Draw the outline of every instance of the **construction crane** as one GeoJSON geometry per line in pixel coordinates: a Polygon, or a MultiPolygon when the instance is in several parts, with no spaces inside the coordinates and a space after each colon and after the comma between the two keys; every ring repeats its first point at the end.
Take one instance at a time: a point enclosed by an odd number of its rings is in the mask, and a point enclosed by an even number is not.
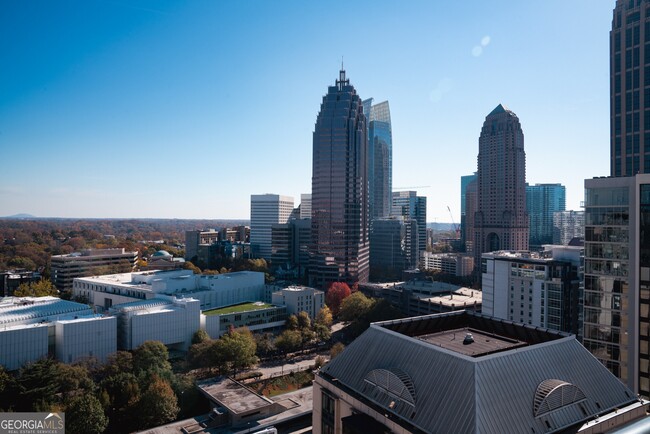
{"type": "Polygon", "coordinates": [[[457,240],[458,239],[460,239],[460,228],[456,224],[451,210],[449,206],[447,206],[452,222],[452,224],[456,233],[457,240]]]}

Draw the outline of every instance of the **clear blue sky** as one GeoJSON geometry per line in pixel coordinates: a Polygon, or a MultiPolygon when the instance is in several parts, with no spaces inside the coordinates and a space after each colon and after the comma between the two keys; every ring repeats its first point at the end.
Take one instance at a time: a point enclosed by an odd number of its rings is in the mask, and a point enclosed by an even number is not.
{"type": "Polygon", "coordinates": [[[583,179],[609,174],[609,81],[608,38],[614,1],[593,0],[347,1],[133,1],[24,1],[0,2],[0,216],[24,213],[50,217],[249,218],[251,194],[276,193],[298,197],[311,191],[312,134],[321,99],[338,74],[342,55],[349,78],[361,97],[390,102],[393,127],[393,187],[428,186],[417,190],[428,197],[428,221],[449,222],[448,204],[457,223],[460,219],[460,176],[475,172],[479,133],[486,115],[501,102],[517,114],[524,130],[528,183],[563,183],[567,189],[567,209],[577,209],[583,197],[583,179]]]}

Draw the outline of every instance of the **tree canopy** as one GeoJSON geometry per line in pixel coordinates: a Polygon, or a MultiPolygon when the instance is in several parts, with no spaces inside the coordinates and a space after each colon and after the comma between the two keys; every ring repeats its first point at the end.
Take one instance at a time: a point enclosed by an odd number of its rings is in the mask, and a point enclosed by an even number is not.
{"type": "Polygon", "coordinates": [[[346,297],[350,296],[351,292],[350,287],[346,283],[342,282],[333,282],[327,291],[325,299],[327,305],[331,310],[334,315],[338,315],[341,303],[346,297]]]}

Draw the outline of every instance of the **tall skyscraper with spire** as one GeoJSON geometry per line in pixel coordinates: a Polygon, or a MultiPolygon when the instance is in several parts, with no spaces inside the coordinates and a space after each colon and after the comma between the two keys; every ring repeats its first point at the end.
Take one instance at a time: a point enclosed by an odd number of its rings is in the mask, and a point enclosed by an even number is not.
{"type": "Polygon", "coordinates": [[[518,117],[500,103],[486,118],[479,139],[478,170],[478,205],[474,221],[475,233],[474,242],[476,265],[480,264],[481,253],[499,250],[529,250],[529,223],[526,208],[525,159],[524,144],[524,137],[518,117]]]}
{"type": "Polygon", "coordinates": [[[339,78],[323,98],[313,134],[312,211],[312,239],[310,251],[310,262],[309,279],[312,286],[325,287],[333,281],[358,282],[367,282],[369,273],[369,244],[368,153],[366,118],[363,112],[362,101],[354,88],[346,77],[345,70],[341,69],[339,78]]]}
{"type": "Polygon", "coordinates": [[[617,177],[631,176],[642,173],[650,173],[650,92],[647,87],[650,83],[650,51],[646,44],[650,42],[650,26],[646,21],[650,0],[617,0],[613,15],[612,28],[610,35],[610,114],[611,120],[610,135],[611,175],[617,177]]]}

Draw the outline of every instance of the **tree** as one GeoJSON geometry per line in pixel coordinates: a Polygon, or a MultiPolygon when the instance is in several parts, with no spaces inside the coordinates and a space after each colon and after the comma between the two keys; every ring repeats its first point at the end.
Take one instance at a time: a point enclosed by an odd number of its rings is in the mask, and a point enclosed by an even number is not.
{"type": "Polygon", "coordinates": [[[134,373],[138,376],[144,373],[150,372],[155,373],[171,372],[171,366],[168,360],[168,351],[164,344],[158,341],[147,341],[133,351],[133,367],[134,373]]]}
{"type": "Polygon", "coordinates": [[[256,355],[256,344],[251,332],[248,328],[243,327],[236,329],[231,329],[219,339],[215,341],[212,351],[216,358],[217,365],[220,372],[246,368],[257,363],[258,359],[256,355]]]}
{"type": "Polygon", "coordinates": [[[301,347],[302,343],[302,336],[299,330],[286,330],[277,337],[275,341],[275,345],[278,349],[284,353],[292,352],[297,350],[301,347]]]}
{"type": "Polygon", "coordinates": [[[327,341],[331,338],[331,332],[330,328],[320,323],[315,323],[314,327],[314,331],[318,340],[322,342],[327,341]]]}
{"type": "Polygon", "coordinates": [[[184,270],[185,269],[188,269],[193,271],[193,274],[201,274],[201,269],[199,268],[190,261],[185,261],[183,265],[184,270]]]}
{"type": "Polygon", "coordinates": [[[58,291],[49,279],[42,279],[42,280],[35,282],[24,283],[20,284],[18,288],[14,292],[14,296],[19,297],[33,297],[54,296],[58,296],[58,291]]]}
{"type": "Polygon", "coordinates": [[[331,310],[334,315],[338,315],[339,309],[342,301],[351,294],[351,290],[347,284],[343,282],[333,282],[330,286],[326,294],[326,303],[331,310]]]}
{"type": "Polygon", "coordinates": [[[342,321],[352,321],[358,318],[364,318],[373,307],[373,301],[367,297],[362,292],[358,291],[343,300],[340,307],[339,316],[342,321]]]}
{"type": "Polygon", "coordinates": [[[274,352],[276,349],[274,342],[272,333],[259,333],[254,335],[255,340],[257,349],[255,353],[259,356],[267,356],[274,352]]]}
{"type": "Polygon", "coordinates": [[[66,418],[65,429],[67,433],[76,434],[86,434],[103,433],[108,425],[108,420],[99,401],[93,394],[87,392],[76,396],[70,400],[66,407],[66,418]]]}
{"type": "Polygon", "coordinates": [[[290,330],[298,330],[299,326],[298,321],[298,319],[296,315],[292,314],[293,315],[289,315],[286,321],[286,328],[290,330]]]}
{"type": "Polygon", "coordinates": [[[137,405],[140,399],[140,390],[137,379],[131,372],[119,372],[104,379],[100,384],[101,389],[104,402],[105,411],[109,419],[109,432],[132,432],[138,428],[137,423],[135,423],[137,411],[137,405]]]}
{"type": "Polygon", "coordinates": [[[174,420],[179,411],[177,398],[172,389],[169,383],[154,374],[148,387],[142,395],[138,405],[138,417],[140,421],[140,428],[144,429],[164,424],[174,420]]]}
{"type": "Polygon", "coordinates": [[[45,358],[25,366],[20,370],[17,382],[18,388],[20,392],[16,398],[16,411],[44,411],[50,409],[54,404],[59,385],[58,370],[59,362],[49,358],[45,358]]]}
{"type": "Polygon", "coordinates": [[[211,340],[209,335],[205,330],[201,329],[198,329],[194,334],[191,341],[191,344],[196,344],[211,340]]]}
{"type": "Polygon", "coordinates": [[[312,325],[311,320],[308,313],[304,311],[300,311],[297,316],[298,328],[301,330],[306,329],[310,329],[312,325]]]}
{"type": "Polygon", "coordinates": [[[187,356],[187,361],[192,368],[207,368],[212,366],[214,362],[213,352],[213,348],[216,342],[212,340],[205,340],[205,341],[196,343],[190,346],[187,356]]]}
{"type": "Polygon", "coordinates": [[[325,326],[329,328],[332,324],[333,320],[332,314],[330,309],[325,304],[319,311],[315,319],[315,324],[320,324],[325,326]]]}
{"type": "Polygon", "coordinates": [[[345,348],[344,344],[338,342],[332,346],[330,350],[330,360],[332,360],[342,352],[345,348]]]}

